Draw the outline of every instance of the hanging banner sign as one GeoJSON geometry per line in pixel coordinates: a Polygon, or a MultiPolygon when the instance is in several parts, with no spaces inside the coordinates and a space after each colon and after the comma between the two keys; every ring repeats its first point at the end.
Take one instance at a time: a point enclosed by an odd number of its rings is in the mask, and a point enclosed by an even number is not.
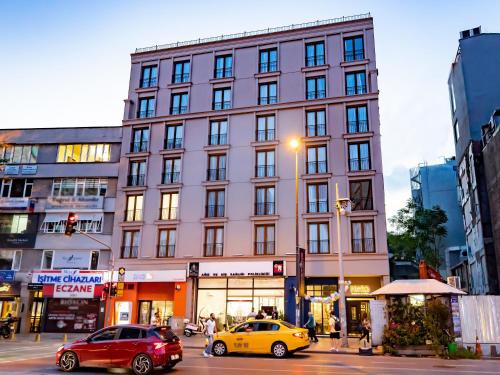
{"type": "Polygon", "coordinates": [[[39,270],[33,271],[32,280],[33,283],[51,284],[63,284],[67,283],[76,284],[104,284],[104,271],[65,269],[60,270],[39,270]]]}
{"type": "Polygon", "coordinates": [[[103,289],[103,285],[83,284],[66,283],[62,284],[45,284],[43,287],[43,293],[45,297],[54,298],[77,298],[81,299],[90,298],[98,298],[102,295],[103,289]]]}

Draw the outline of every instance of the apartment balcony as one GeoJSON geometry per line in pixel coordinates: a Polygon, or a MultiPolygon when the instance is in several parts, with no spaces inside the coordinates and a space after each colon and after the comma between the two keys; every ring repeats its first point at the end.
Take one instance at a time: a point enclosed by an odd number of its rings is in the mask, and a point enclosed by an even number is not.
{"type": "Polygon", "coordinates": [[[216,169],[208,169],[207,172],[207,181],[221,181],[226,179],[226,168],[218,168],[216,169]]]}
{"type": "Polygon", "coordinates": [[[326,90],[315,90],[313,91],[308,91],[306,96],[308,100],[321,99],[326,97],[326,90]]]}
{"type": "Polygon", "coordinates": [[[314,161],[312,162],[307,162],[307,173],[310,174],[327,173],[327,162],[325,161],[314,161]]]}
{"type": "Polygon", "coordinates": [[[359,85],[355,87],[346,87],[346,95],[349,96],[355,95],[366,94],[367,93],[367,89],[366,85],[359,85]]]}
{"type": "Polygon", "coordinates": [[[178,207],[168,207],[166,208],[160,208],[159,213],[159,220],[177,220],[178,216],[178,207]]]}
{"type": "Polygon", "coordinates": [[[225,205],[207,205],[205,208],[205,217],[208,218],[224,217],[225,213],[225,205]]]}
{"type": "Polygon", "coordinates": [[[269,96],[265,97],[259,97],[259,105],[264,105],[275,104],[278,102],[277,97],[278,96],[269,96]]]}
{"type": "Polygon", "coordinates": [[[138,142],[131,142],[130,148],[130,152],[132,153],[147,152],[148,150],[148,141],[142,141],[138,142]]]}
{"type": "Polygon", "coordinates": [[[214,145],[226,145],[227,143],[227,134],[223,133],[219,134],[213,134],[209,136],[209,145],[213,146],[214,145]]]}
{"type": "Polygon", "coordinates": [[[359,120],[357,121],[349,121],[348,124],[348,132],[351,133],[357,133],[368,132],[368,122],[365,120],[359,120]]]}
{"type": "Polygon", "coordinates": [[[138,221],[142,221],[142,210],[140,209],[136,209],[134,210],[126,210],[124,214],[125,221],[128,222],[138,221]]]}
{"type": "Polygon", "coordinates": [[[208,244],[204,244],[204,256],[207,257],[216,257],[223,256],[223,243],[206,243],[208,244]]]}
{"type": "Polygon", "coordinates": [[[164,142],[164,149],[167,150],[179,149],[183,147],[183,138],[172,138],[168,139],[165,139],[164,142]]]}
{"type": "Polygon", "coordinates": [[[375,251],[375,247],[374,238],[364,238],[362,239],[352,239],[352,253],[374,253],[375,251]]]}
{"type": "Polygon", "coordinates": [[[267,62],[261,63],[259,65],[259,73],[268,73],[277,71],[278,63],[277,61],[269,61],[271,62],[267,62]]]}
{"type": "Polygon", "coordinates": [[[231,109],[231,101],[225,101],[221,102],[214,102],[213,105],[213,110],[220,110],[227,109],[231,109]]]}
{"type": "Polygon", "coordinates": [[[145,184],[145,176],[144,174],[141,174],[137,175],[128,175],[127,178],[127,186],[131,187],[132,186],[144,186],[145,184]]]}
{"type": "Polygon", "coordinates": [[[275,165],[259,165],[255,167],[255,176],[258,177],[264,178],[265,177],[274,177],[275,175],[275,165]]]}
{"type": "Polygon", "coordinates": [[[146,110],[144,111],[138,111],[137,114],[137,118],[141,119],[144,118],[149,118],[154,117],[154,110],[146,110]]]}
{"type": "Polygon", "coordinates": [[[275,215],[275,203],[273,202],[264,202],[262,203],[256,203],[255,206],[255,215],[275,215]]]}
{"type": "Polygon", "coordinates": [[[316,56],[312,56],[306,57],[306,66],[310,67],[311,66],[317,66],[324,65],[325,63],[325,56],[323,55],[314,55],[316,56]]]}
{"type": "Polygon", "coordinates": [[[329,240],[309,240],[308,243],[308,252],[311,254],[327,254],[330,252],[329,245],[329,240]]]}
{"type": "Polygon", "coordinates": [[[175,245],[172,245],[160,243],[157,247],[157,257],[161,258],[170,257],[174,257],[175,255],[175,245]]]}
{"type": "Polygon", "coordinates": [[[162,173],[162,184],[175,184],[180,182],[180,172],[166,172],[162,173]]]}
{"type": "Polygon", "coordinates": [[[149,78],[143,79],[141,81],[141,88],[145,88],[156,87],[157,85],[157,77],[153,77],[149,78]]]}
{"type": "Polygon", "coordinates": [[[187,106],[180,106],[178,107],[171,107],[170,110],[170,114],[172,115],[176,115],[183,114],[187,113],[187,106]]]}
{"type": "Polygon", "coordinates": [[[255,255],[274,255],[275,253],[275,242],[273,241],[268,241],[264,242],[256,242],[254,243],[255,255]]]}
{"type": "Polygon", "coordinates": [[[351,197],[352,207],[352,211],[373,210],[373,200],[371,196],[369,197],[351,197]]]}
{"type": "Polygon", "coordinates": [[[180,74],[174,74],[172,77],[172,83],[186,83],[190,81],[190,74],[188,73],[184,73],[180,74]]]}
{"type": "Polygon", "coordinates": [[[329,212],[328,201],[316,201],[314,202],[309,202],[308,205],[308,213],[325,213],[329,212]]]}
{"type": "Polygon", "coordinates": [[[317,124],[315,125],[308,125],[307,128],[307,135],[308,137],[312,137],[325,136],[326,134],[326,124],[317,124]]]}
{"type": "Polygon", "coordinates": [[[364,50],[362,49],[357,49],[353,51],[346,51],[344,54],[344,60],[345,62],[349,62],[359,60],[363,60],[364,58],[364,50]]]}
{"type": "Polygon", "coordinates": [[[350,171],[357,171],[370,170],[370,159],[368,158],[354,158],[349,160],[349,163],[350,171]]]}
{"type": "Polygon", "coordinates": [[[265,130],[258,130],[256,133],[256,141],[259,142],[271,141],[275,140],[275,129],[269,129],[265,130]]]}
{"type": "Polygon", "coordinates": [[[139,247],[137,246],[133,246],[127,245],[121,247],[121,258],[125,259],[128,258],[136,258],[138,257],[138,253],[139,247]]]}
{"type": "Polygon", "coordinates": [[[220,68],[214,69],[214,78],[218,79],[221,78],[225,78],[232,77],[232,67],[228,68],[220,68]]]}

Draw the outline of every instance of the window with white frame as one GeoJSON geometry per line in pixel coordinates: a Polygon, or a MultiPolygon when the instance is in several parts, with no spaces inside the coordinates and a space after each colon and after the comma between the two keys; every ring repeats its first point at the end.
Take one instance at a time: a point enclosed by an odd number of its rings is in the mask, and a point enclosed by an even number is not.
{"type": "Polygon", "coordinates": [[[26,198],[31,196],[33,185],[33,179],[16,179],[4,178],[1,182],[1,191],[0,196],[6,198],[26,198]]]}
{"type": "Polygon", "coordinates": [[[108,180],[101,178],[57,178],[53,180],[52,196],[56,197],[61,196],[105,196],[108,188],[108,180]]]}
{"type": "Polygon", "coordinates": [[[19,164],[22,163],[24,164],[29,163],[36,163],[38,154],[39,146],[37,145],[7,145],[3,144],[5,145],[0,145],[0,159],[4,160],[5,163],[19,164]]]}
{"type": "Polygon", "coordinates": [[[2,214],[0,217],[0,233],[13,234],[22,234],[27,232],[28,226],[29,218],[27,214],[2,214]]]}
{"type": "MultiPolygon", "coordinates": [[[[77,219],[76,230],[80,232],[89,233],[102,233],[102,226],[103,216],[102,214],[82,213],[77,213],[77,219]]],[[[64,233],[67,219],[67,213],[47,213],[43,223],[41,227],[41,232],[46,233],[64,233]]]]}
{"type": "MultiPolygon", "coordinates": [[[[42,258],[41,263],[40,269],[45,270],[50,270],[54,268],[54,258],[57,250],[43,250],[42,258]]],[[[97,270],[99,261],[100,251],[98,250],[92,250],[89,257],[89,265],[81,269],[97,270]]],[[[57,265],[56,268],[60,268],[57,265]]]]}
{"type": "Polygon", "coordinates": [[[22,250],[6,250],[0,249],[0,270],[20,270],[22,255],[22,250]]]}

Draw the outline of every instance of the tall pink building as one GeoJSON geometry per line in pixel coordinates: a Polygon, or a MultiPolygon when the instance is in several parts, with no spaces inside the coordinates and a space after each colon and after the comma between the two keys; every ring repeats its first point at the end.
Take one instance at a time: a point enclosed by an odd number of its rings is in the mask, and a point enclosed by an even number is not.
{"type": "MultiPolygon", "coordinates": [[[[389,281],[382,167],[373,21],[369,14],[139,49],[133,53],[128,97],[125,102],[123,139],[113,241],[116,265],[126,267],[124,292],[115,300],[114,322],[148,322],[173,316],[195,319],[213,312],[221,323],[233,324],[243,319],[254,309],[275,310],[294,323],[295,295],[295,155],[288,145],[291,138],[300,138],[299,167],[299,245],[306,249],[306,291],[309,296],[328,296],[338,288],[338,269],[335,206],[335,183],[339,185],[340,195],[352,199],[352,214],[341,217],[341,239],[346,279],[352,282],[347,293],[348,328],[354,334],[362,313],[369,310],[369,292],[389,281]]],[[[337,304],[307,303],[305,308],[314,312],[320,333],[327,329],[329,313],[337,304]]]]}

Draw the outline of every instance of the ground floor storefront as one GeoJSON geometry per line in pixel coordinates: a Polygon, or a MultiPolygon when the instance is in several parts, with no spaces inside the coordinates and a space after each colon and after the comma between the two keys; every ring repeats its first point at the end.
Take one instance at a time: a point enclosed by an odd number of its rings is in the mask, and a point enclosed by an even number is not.
{"type": "Polygon", "coordinates": [[[22,305],[20,296],[21,290],[21,283],[14,281],[14,271],[9,271],[9,273],[5,272],[3,274],[0,283],[0,320],[5,319],[9,315],[17,319],[16,328],[17,330],[20,326],[20,321],[22,318],[22,305]]]}

